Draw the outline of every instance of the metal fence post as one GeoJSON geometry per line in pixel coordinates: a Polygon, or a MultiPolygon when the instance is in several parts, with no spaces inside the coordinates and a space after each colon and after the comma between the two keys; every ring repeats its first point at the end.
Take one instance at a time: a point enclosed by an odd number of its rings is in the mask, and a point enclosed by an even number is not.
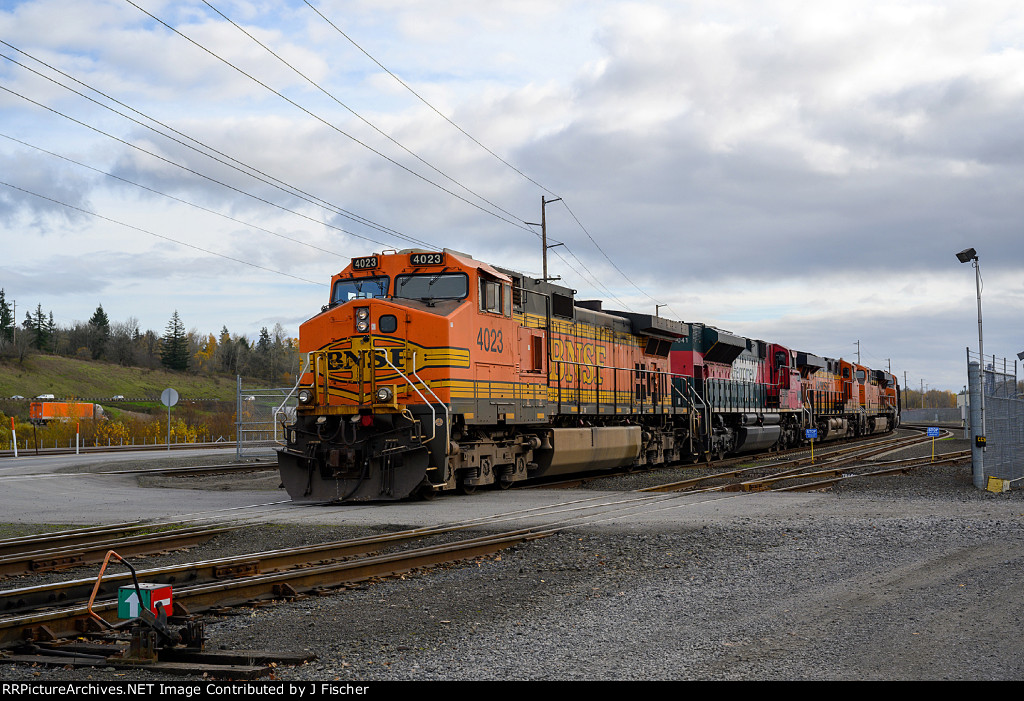
{"type": "Polygon", "coordinates": [[[971,446],[972,458],[972,469],[973,483],[975,487],[981,489],[985,489],[984,458],[985,454],[974,439],[981,427],[981,420],[980,411],[981,401],[980,397],[982,389],[978,383],[979,373],[978,363],[971,361],[968,364],[968,379],[970,403],[970,424],[972,428],[972,442],[971,446]]]}
{"type": "Polygon", "coordinates": [[[241,422],[242,420],[241,406],[242,388],[242,379],[240,375],[237,375],[236,396],[236,434],[238,438],[236,440],[236,460],[241,462],[242,458],[241,422]]]}

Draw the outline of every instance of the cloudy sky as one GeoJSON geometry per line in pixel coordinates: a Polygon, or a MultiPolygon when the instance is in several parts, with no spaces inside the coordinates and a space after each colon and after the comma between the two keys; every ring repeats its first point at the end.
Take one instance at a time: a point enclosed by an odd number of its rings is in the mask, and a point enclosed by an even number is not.
{"type": "Polygon", "coordinates": [[[40,303],[61,324],[87,319],[100,303],[113,321],[135,316],[143,327],[162,332],[175,309],[190,329],[253,334],[279,321],[291,334],[327,300],[328,280],[353,257],[390,248],[453,248],[530,273],[541,271],[538,226],[541,198],[563,198],[546,209],[553,248],[549,270],[587,297],[625,308],[706,323],[830,357],[856,358],[858,339],[864,363],[906,375],[911,386],[958,390],[966,383],[965,348],[978,349],[974,271],[953,254],[975,246],[982,264],[986,352],[1013,359],[1024,344],[1024,6],[1015,1],[927,2],[729,2],[309,0],[239,2],[234,0],[0,0],[0,286],[23,314],[40,303]]]}

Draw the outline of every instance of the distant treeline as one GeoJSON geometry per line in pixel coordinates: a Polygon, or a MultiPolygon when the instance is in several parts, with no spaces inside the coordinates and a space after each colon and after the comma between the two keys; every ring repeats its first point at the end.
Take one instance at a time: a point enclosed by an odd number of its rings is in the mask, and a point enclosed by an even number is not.
{"type": "Polygon", "coordinates": [[[176,310],[162,335],[152,330],[142,331],[135,316],[119,322],[111,322],[100,304],[88,322],[77,321],[66,327],[55,324],[52,311],[45,313],[39,304],[33,312],[28,312],[19,326],[1,288],[0,290],[0,356],[17,358],[21,362],[31,353],[43,353],[83,359],[102,360],[125,366],[168,369],[206,375],[226,373],[264,379],[273,383],[293,384],[298,370],[299,356],[297,339],[287,336],[281,325],[276,323],[272,331],[262,327],[258,339],[250,340],[245,335],[231,334],[225,325],[219,335],[199,333],[196,329],[187,331],[176,310]]]}
{"type": "Polygon", "coordinates": [[[957,405],[957,394],[949,391],[937,390],[928,390],[924,392],[922,404],[922,393],[917,390],[902,388],[903,407],[908,409],[921,408],[955,408],[957,405]]]}

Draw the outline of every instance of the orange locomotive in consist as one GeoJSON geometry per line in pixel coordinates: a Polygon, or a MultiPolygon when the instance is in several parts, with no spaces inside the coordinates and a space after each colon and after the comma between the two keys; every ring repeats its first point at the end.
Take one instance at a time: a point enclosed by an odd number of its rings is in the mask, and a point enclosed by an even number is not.
{"type": "Polygon", "coordinates": [[[893,376],[840,360],[825,359],[694,323],[684,323],[644,314],[603,310],[600,302],[574,300],[574,290],[489,265],[459,252],[408,250],[356,258],[333,279],[330,303],[300,327],[300,349],[310,360],[298,386],[296,414],[285,427],[286,444],[278,453],[282,482],[293,499],[303,501],[392,500],[450,490],[466,493],[487,485],[507,486],[528,478],[626,466],[700,459],[797,445],[805,441],[805,429],[815,428],[833,437],[891,430],[898,424],[898,389],[893,376]]]}
{"type": "Polygon", "coordinates": [[[448,250],[394,252],[357,258],[332,280],[331,302],[320,313],[300,326],[300,352],[308,353],[309,365],[300,382],[295,420],[285,428],[286,446],[278,454],[283,483],[294,500],[389,500],[454,488],[466,493],[485,485],[507,486],[528,477],[630,465],[646,452],[658,461],[678,458],[678,451],[654,428],[689,411],[672,403],[668,353],[672,341],[685,334],[685,324],[648,315],[608,314],[573,301],[573,290],[489,266],[464,254],[448,250]]]}

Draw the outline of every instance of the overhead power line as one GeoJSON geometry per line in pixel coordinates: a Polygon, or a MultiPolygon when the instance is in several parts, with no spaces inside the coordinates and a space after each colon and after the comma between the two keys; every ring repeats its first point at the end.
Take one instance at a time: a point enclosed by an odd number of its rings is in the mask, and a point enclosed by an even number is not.
{"type": "Polygon", "coordinates": [[[332,123],[316,114],[204,46],[177,29],[136,4],[131,0],[124,0],[160,24],[211,56],[287,102],[324,125],[417,178],[483,212],[523,230],[530,231],[521,221],[513,220],[485,208],[402,164],[348,133],[332,123]]]}
{"type": "MultiPolygon", "coordinates": [[[[551,195],[556,195],[554,191],[540,183],[489,148],[443,113],[397,75],[372,55],[336,24],[307,0],[302,1],[330,26],[383,71],[403,87],[442,119],[482,149],[527,180],[551,195]]],[[[660,305],[658,301],[636,284],[605,252],[571,209],[563,196],[559,196],[575,222],[604,257],[621,276],[643,295],[660,305]]],[[[661,305],[666,307],[678,317],[682,318],[668,305],[661,305]]],[[[575,259],[585,268],[578,257],[572,254],[575,259]]],[[[608,291],[598,281],[597,285],[608,291]]]]}
{"type": "Polygon", "coordinates": [[[303,218],[322,226],[330,228],[351,236],[382,245],[388,245],[381,242],[320,220],[253,194],[190,168],[113,135],[63,113],[55,109],[31,99],[0,84],[0,89],[44,109],[100,134],[166,163],[180,169],[245,196],[283,211],[303,218]]]}
{"type": "Polygon", "coordinates": [[[481,195],[427,161],[385,132],[340,100],[336,96],[302,72],[214,6],[207,0],[202,0],[208,7],[298,75],[337,104],[389,141],[432,170],[459,187],[499,211],[511,217],[518,216],[481,195]]]}
{"type": "MultiPolygon", "coordinates": [[[[381,224],[331,203],[263,172],[159,121],[143,112],[139,111],[16,47],[0,39],[0,43],[12,49],[91,91],[164,128],[175,134],[231,161],[230,163],[144,123],[66,85],[4,54],[0,56],[18,66],[142,127],[147,130],[274,188],[357,223],[415,244],[430,245],[426,242],[381,224]]],[[[343,229],[338,230],[358,236],[343,229]]],[[[377,243],[384,243],[366,238],[377,243]]]]}
{"type": "Polygon", "coordinates": [[[129,224],[125,223],[86,209],[25,189],[1,180],[0,184],[10,188],[91,216],[158,238],[208,254],[265,271],[280,275],[311,284],[322,286],[327,286],[323,283],[314,281],[237,258],[210,250],[129,224]]]}
{"type": "Polygon", "coordinates": [[[318,9],[311,4],[307,0],[303,0],[307,6],[374,63],[434,112],[449,124],[496,159],[519,174],[524,178],[550,194],[555,195],[553,191],[542,185],[479,141],[435,107],[400,78],[364,49],[318,9]]]}
{"type": "Polygon", "coordinates": [[[0,132],[1,137],[41,152],[133,186],[217,216],[289,241],[308,248],[342,258],[350,257],[343,254],[325,249],[305,241],[284,235],[189,201],[94,167],[71,158],[48,150],[0,132]]]}

